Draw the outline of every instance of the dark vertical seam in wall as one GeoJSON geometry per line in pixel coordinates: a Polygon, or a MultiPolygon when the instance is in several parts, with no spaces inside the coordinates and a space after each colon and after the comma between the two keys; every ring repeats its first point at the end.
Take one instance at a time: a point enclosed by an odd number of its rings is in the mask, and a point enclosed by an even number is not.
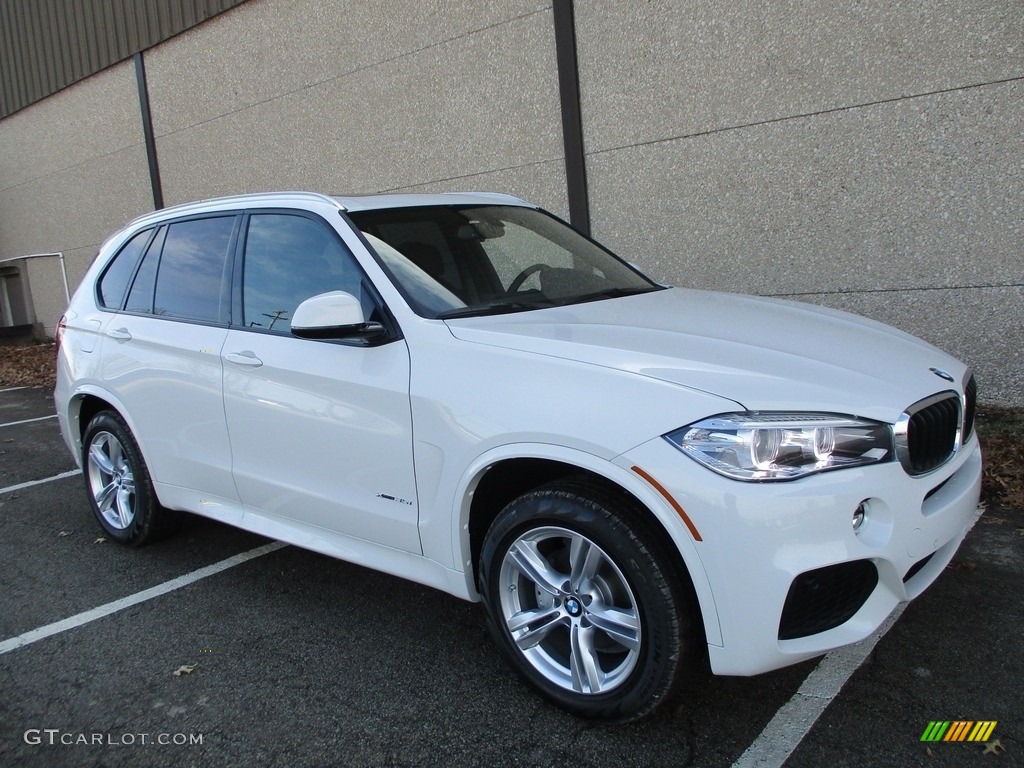
{"type": "Polygon", "coordinates": [[[135,52],[134,57],[136,72],[138,91],[143,127],[152,192],[154,209],[162,209],[164,206],[161,182],[157,158],[155,139],[151,116],[148,89],[142,52],[135,52]]]}
{"type": "Polygon", "coordinates": [[[573,0],[553,0],[553,13],[560,101],[570,220],[574,227],[589,236],[590,232],[590,216],[581,113],[576,38],[573,8],[573,0]]]}

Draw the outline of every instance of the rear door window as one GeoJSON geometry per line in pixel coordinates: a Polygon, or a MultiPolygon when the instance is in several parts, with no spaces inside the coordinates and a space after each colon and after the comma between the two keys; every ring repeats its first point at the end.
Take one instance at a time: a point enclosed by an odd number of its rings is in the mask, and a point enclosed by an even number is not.
{"type": "Polygon", "coordinates": [[[153,310],[154,314],[178,318],[211,322],[226,322],[228,304],[226,300],[229,275],[227,258],[236,220],[235,215],[200,219],[173,223],[168,228],[156,276],[153,310]]]}

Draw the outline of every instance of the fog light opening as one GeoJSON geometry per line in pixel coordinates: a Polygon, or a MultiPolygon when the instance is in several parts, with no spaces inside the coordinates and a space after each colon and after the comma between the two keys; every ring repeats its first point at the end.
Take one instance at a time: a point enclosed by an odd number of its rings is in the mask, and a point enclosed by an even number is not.
{"type": "Polygon", "coordinates": [[[865,520],[867,511],[866,501],[862,501],[856,508],[852,517],[852,526],[854,533],[859,532],[865,520]]]}

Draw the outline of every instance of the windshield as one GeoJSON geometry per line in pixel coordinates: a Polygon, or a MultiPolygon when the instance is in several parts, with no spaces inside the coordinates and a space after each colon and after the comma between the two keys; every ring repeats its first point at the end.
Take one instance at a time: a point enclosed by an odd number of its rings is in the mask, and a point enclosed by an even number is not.
{"type": "Polygon", "coordinates": [[[520,311],[609,298],[656,290],[660,287],[618,258],[552,216],[536,209],[511,206],[428,206],[350,213],[350,217],[376,252],[381,263],[415,312],[425,317],[444,318],[520,311]]]}

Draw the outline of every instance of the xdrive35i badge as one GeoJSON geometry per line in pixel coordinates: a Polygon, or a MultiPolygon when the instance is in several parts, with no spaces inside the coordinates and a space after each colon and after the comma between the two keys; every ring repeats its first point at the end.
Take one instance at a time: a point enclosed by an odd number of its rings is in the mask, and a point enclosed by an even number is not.
{"type": "Polygon", "coordinates": [[[932,366],[929,370],[937,376],[949,382],[953,382],[954,380],[953,376],[947,372],[941,369],[932,366]]]}

